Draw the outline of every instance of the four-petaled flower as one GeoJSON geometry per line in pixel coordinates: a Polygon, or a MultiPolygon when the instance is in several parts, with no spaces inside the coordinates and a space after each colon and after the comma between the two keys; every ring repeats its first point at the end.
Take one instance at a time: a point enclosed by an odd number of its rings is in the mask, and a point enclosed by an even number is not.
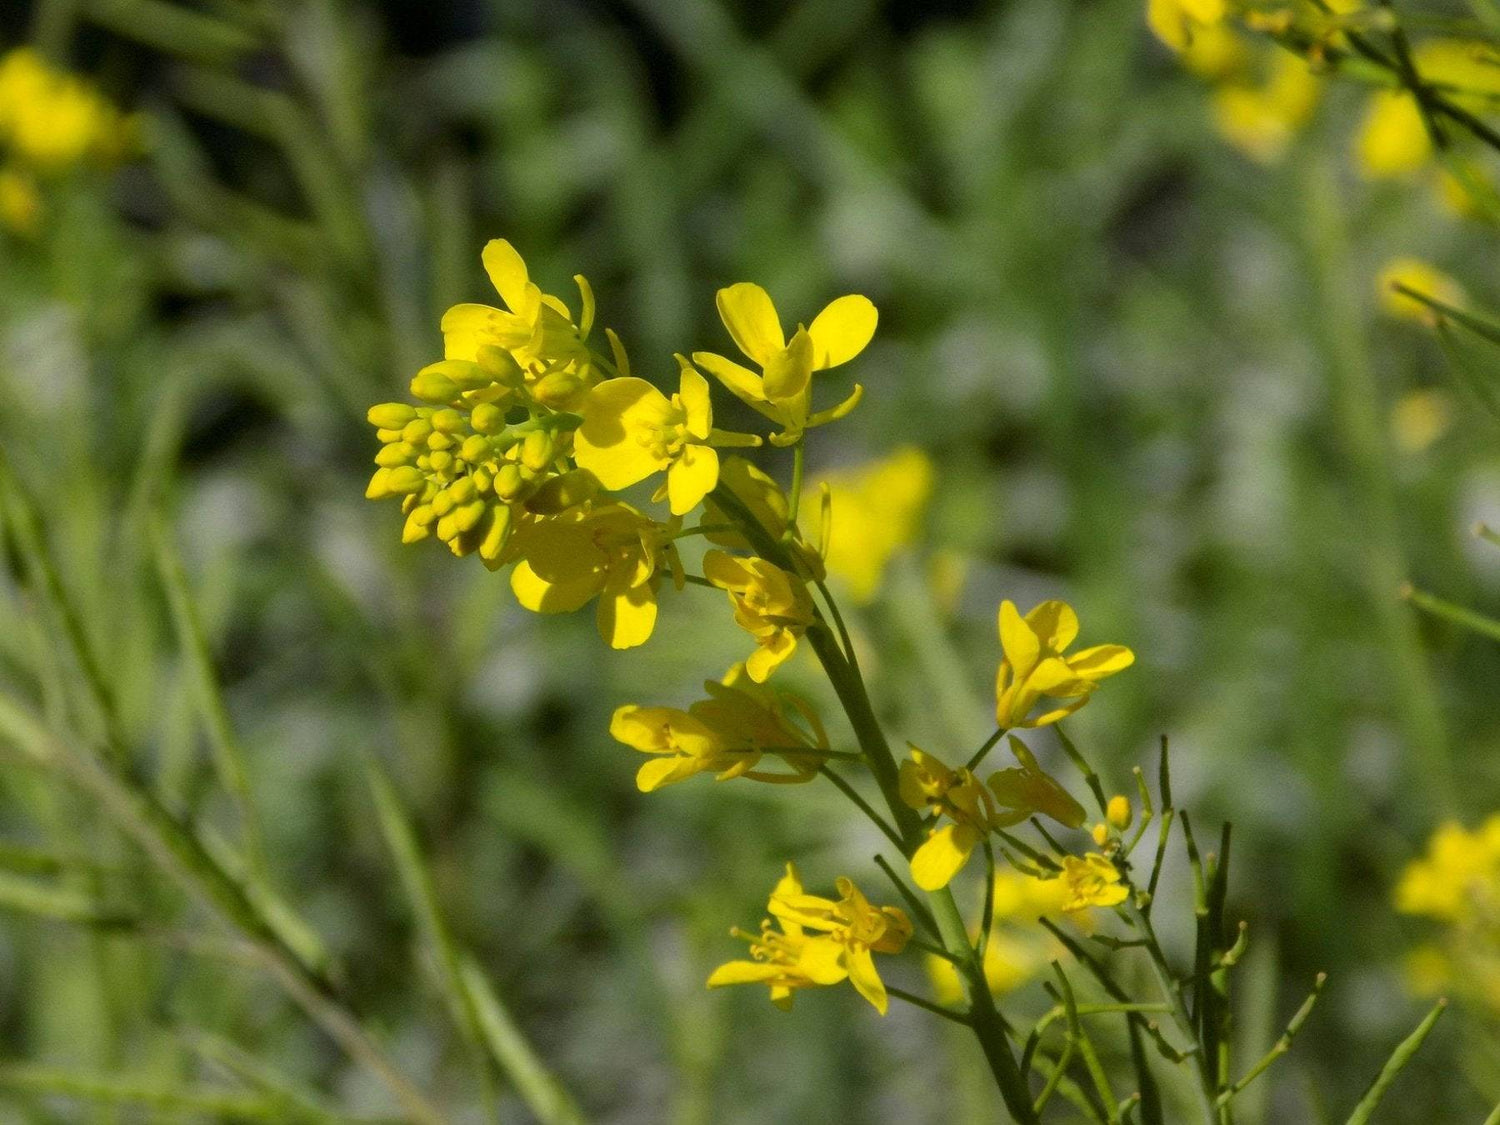
{"type": "Polygon", "coordinates": [[[763,369],[759,375],[731,360],[712,352],[693,352],[693,361],[715,375],[731,392],[783,428],[781,433],[770,438],[774,444],[791,444],[800,439],[804,430],[842,417],[856,406],[863,391],[858,385],[844,402],[826,411],[811,414],[811,374],[841,365],[862,352],[874,334],[879,314],[864,295],[847,295],[830,302],[807,327],[799,326],[788,342],[771,297],[758,285],[743,281],[718,291],[716,301],[721,318],[740,351],[763,369]]]}
{"type": "Polygon", "coordinates": [[[628,505],[619,502],[592,508],[575,508],[554,517],[530,524],[515,534],[513,550],[522,557],[512,572],[511,586],[521,606],[539,613],[573,612],[598,596],[596,618],[601,637],[615,649],[630,648],[644,643],[653,631],[657,613],[656,589],[663,561],[677,573],[669,526],[655,522],[628,505]]]}
{"type": "Polygon", "coordinates": [[[1065,603],[1054,599],[1041,603],[1023,618],[1012,601],[1004,600],[999,611],[999,633],[1004,655],[997,674],[997,721],[1002,728],[1037,727],[1053,723],[1081,708],[1102,680],[1129,667],[1134,661],[1132,650],[1120,645],[1097,645],[1064,657],[1063,653],[1079,633],[1078,615],[1065,603]],[[1029,717],[1034,706],[1045,696],[1070,702],[1035,717],[1029,717]]]}
{"type": "Polygon", "coordinates": [[[726,590],[735,609],[735,621],[755,638],[758,648],[745,662],[751,680],[761,683],[796,650],[797,639],[813,621],[813,604],[802,579],[761,558],[738,558],[714,549],[706,553],[703,562],[704,575],[714,585],[726,590]]]}
{"type": "Polygon", "coordinates": [[[736,929],[731,933],[750,942],[752,960],[735,960],[718,967],[707,981],[709,988],[756,982],[769,986],[773,1004],[789,1010],[796,988],[835,985],[846,979],[883,1015],[888,1011],[888,993],[875,967],[873,953],[900,953],[913,933],[911,923],[904,911],[892,906],[874,907],[848,878],[840,877],[836,882],[840,897],[837,901],[806,894],[794,865],[788,862],[786,872],[773,891],[767,908],[775,921],[766,918],[758,935],[736,929]]]}
{"type": "Polygon", "coordinates": [[[718,482],[720,465],[714,445],[754,446],[760,444],[760,437],[714,431],[708,381],[680,355],[680,391],[669,398],[645,379],[630,377],[612,378],[593,387],[581,404],[582,423],[575,434],[574,455],[579,466],[594,473],[604,487],[612,492],[624,489],[661,470],[667,473],[666,483],[653,499],[668,499],[673,515],[684,515],[696,507],[718,482]]]}

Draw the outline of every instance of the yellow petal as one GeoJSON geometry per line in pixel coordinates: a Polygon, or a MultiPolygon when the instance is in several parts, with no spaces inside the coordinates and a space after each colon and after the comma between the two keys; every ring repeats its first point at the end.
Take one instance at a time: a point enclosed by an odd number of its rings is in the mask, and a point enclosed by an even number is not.
{"type": "Polygon", "coordinates": [[[872,302],[862,295],[847,295],[832,302],[821,311],[808,329],[813,347],[813,366],[815,370],[822,370],[840,365],[855,357],[867,346],[875,331],[879,315],[872,302]]]}
{"type": "Polygon", "coordinates": [[[657,616],[657,605],[655,593],[649,583],[624,590],[612,596],[608,593],[600,597],[597,609],[597,624],[601,637],[614,649],[625,649],[638,646],[650,638],[657,616]]]}
{"type": "Polygon", "coordinates": [[[1024,678],[1031,670],[1040,655],[1040,643],[1032,629],[1020,615],[1014,603],[1007,599],[1002,602],[999,611],[999,633],[1003,651],[1017,679],[1024,678]]]}
{"type": "Polygon", "coordinates": [[[807,390],[813,369],[813,346],[811,338],[805,329],[799,329],[789,344],[784,350],[774,354],[766,363],[763,384],[767,398],[779,403],[796,398],[807,390]]]}
{"type": "Polygon", "coordinates": [[[742,282],[717,291],[716,300],[721,319],[742,352],[763,367],[785,348],[785,340],[775,307],[766,291],[754,283],[742,282]]]}
{"type": "Polygon", "coordinates": [[[690,444],[684,447],[680,456],[668,469],[668,493],[672,515],[683,515],[693,510],[717,484],[719,469],[718,452],[707,446],[690,444]]]}
{"type": "Polygon", "coordinates": [[[750,404],[765,404],[765,395],[762,378],[743,366],[717,354],[706,352],[693,352],[692,361],[710,372],[733,394],[750,404]]]}
{"type": "Polygon", "coordinates": [[[1433,155],[1431,141],[1414,98],[1407,91],[1377,91],[1372,97],[1363,123],[1357,136],[1356,153],[1361,170],[1369,179],[1401,176],[1423,167],[1433,155]]]}
{"type": "Polygon", "coordinates": [[[1135,659],[1133,651],[1122,645],[1098,645],[1080,651],[1066,658],[1066,662],[1075,675],[1083,679],[1096,682],[1130,667],[1135,659]]]}
{"type": "Polygon", "coordinates": [[[584,421],[575,432],[574,454],[578,464],[594,473],[605,488],[614,491],[628,487],[667,467],[667,459],[653,455],[650,447],[638,438],[669,422],[673,413],[670,403],[660,391],[645,380],[633,377],[608,379],[590,390],[581,407],[584,421]]]}
{"type": "Polygon", "coordinates": [[[1058,600],[1048,600],[1039,604],[1025,616],[1025,620],[1043,644],[1057,651],[1065,649],[1078,636],[1079,622],[1075,611],[1065,602],[1058,600]]]}
{"type": "Polygon", "coordinates": [[[450,307],[443,316],[440,326],[444,339],[444,358],[475,362],[477,358],[479,348],[484,345],[497,343],[494,327],[500,311],[482,304],[465,303],[450,307]]]}
{"type": "Polygon", "coordinates": [[[912,856],[910,864],[912,878],[922,890],[933,891],[944,888],[964,865],[978,842],[977,832],[970,827],[950,824],[939,829],[928,838],[912,856]]]}
{"type": "Polygon", "coordinates": [[[882,1016],[888,1013],[888,999],[886,989],[875,967],[873,957],[868,948],[856,947],[848,950],[845,957],[845,962],[850,982],[861,995],[872,1004],[882,1016]]]}
{"type": "Polygon", "coordinates": [[[728,962],[715,969],[707,981],[707,987],[712,988],[749,983],[762,983],[784,975],[784,968],[770,963],[739,960],[728,962]]]}
{"type": "Polygon", "coordinates": [[[807,940],[798,958],[797,969],[813,983],[820,985],[830,985],[840,983],[848,974],[845,964],[845,950],[842,944],[827,938],[818,937],[807,940]]]}
{"type": "Polygon", "coordinates": [[[511,586],[519,604],[533,612],[546,613],[570,612],[580,608],[596,595],[604,582],[603,574],[590,573],[563,583],[549,583],[536,575],[528,560],[523,559],[512,569],[511,586]]]}
{"type": "Polygon", "coordinates": [[[482,252],[482,262],[491,282],[508,307],[514,312],[520,312],[527,302],[528,271],[521,256],[507,240],[495,239],[487,243],[482,252]]]}
{"type": "Polygon", "coordinates": [[[640,767],[636,776],[636,782],[639,792],[649,793],[668,785],[686,780],[703,770],[704,766],[700,760],[676,756],[657,758],[647,762],[640,767]]]}
{"type": "Polygon", "coordinates": [[[679,397],[686,416],[686,426],[691,435],[704,440],[708,438],[712,428],[712,414],[710,392],[708,381],[679,354],[680,374],[679,397]]]}
{"type": "Polygon", "coordinates": [[[755,683],[764,683],[778,667],[793,655],[797,644],[796,637],[788,630],[778,630],[768,643],[762,644],[746,661],[746,672],[755,683]]]}

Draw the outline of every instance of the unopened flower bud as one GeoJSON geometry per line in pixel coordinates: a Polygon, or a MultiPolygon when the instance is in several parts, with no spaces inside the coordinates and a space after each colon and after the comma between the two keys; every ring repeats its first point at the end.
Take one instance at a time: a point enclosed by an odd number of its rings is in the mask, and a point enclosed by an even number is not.
{"type": "Polygon", "coordinates": [[[1110,824],[1118,831],[1125,831],[1133,821],[1133,814],[1130,802],[1125,796],[1117,794],[1111,797],[1107,804],[1106,817],[1110,824]]]}

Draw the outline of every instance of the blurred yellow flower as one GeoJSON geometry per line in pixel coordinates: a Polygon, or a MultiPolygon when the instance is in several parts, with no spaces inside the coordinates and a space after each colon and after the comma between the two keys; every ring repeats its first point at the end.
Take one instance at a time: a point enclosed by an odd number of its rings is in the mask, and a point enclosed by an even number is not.
{"type": "Polygon", "coordinates": [[[1146,16],[1148,26],[1163,43],[1179,54],[1188,54],[1202,38],[1213,35],[1219,28],[1227,13],[1226,0],[1148,0],[1146,16]]]}
{"type": "Polygon", "coordinates": [[[1123,670],[1135,661],[1130,649],[1117,645],[1098,645],[1064,657],[1063,653],[1078,635],[1079,623],[1073,608],[1060,601],[1045,601],[1022,618],[1013,602],[1005,600],[999,610],[999,631],[1004,656],[997,674],[997,722],[1001,728],[1036,727],[1053,723],[1082,707],[1102,680],[1123,670]],[[1031,709],[1044,697],[1071,701],[1062,706],[1030,718],[1031,709]]]}
{"type": "Polygon", "coordinates": [[[705,553],[703,564],[704,575],[711,583],[727,591],[735,611],[735,621],[755,638],[758,648],[745,662],[751,680],[762,682],[795,651],[798,638],[813,621],[813,604],[802,579],[759,557],[737,558],[717,549],[705,553]]]}
{"type": "Polygon", "coordinates": [[[789,1010],[797,988],[835,985],[846,979],[883,1015],[888,1011],[888,994],[874,963],[873,953],[901,953],[913,931],[905,912],[894,906],[874,907],[849,879],[841,877],[835,882],[840,896],[837,901],[806,894],[794,865],[788,862],[786,872],[773,891],[767,908],[774,919],[766,919],[758,936],[737,929],[730,932],[750,942],[752,960],[731,961],[717,968],[707,981],[709,988],[748,983],[768,984],[773,1004],[789,1010]]]}
{"type": "Polygon", "coordinates": [[[704,686],[710,698],[693,703],[686,711],[663,707],[622,706],[614,712],[609,733],[622,743],[657,757],[640,767],[636,781],[641,792],[649,792],[705,772],[716,772],[718,781],[741,777],[769,783],[800,783],[816,778],[823,757],[815,753],[796,753],[829,748],[827,736],[814,710],[801,700],[750,680],[743,664],[733,665],[722,681],[708,681],[704,686]],[[793,769],[791,773],[759,771],[755,768],[766,754],[777,756],[793,769]],[[806,725],[806,731],[790,720],[789,708],[796,711],[806,725]]]}
{"type": "Polygon", "coordinates": [[[1214,123],[1220,135],[1251,158],[1262,163],[1273,163],[1285,153],[1296,133],[1307,121],[1316,106],[1320,90],[1319,82],[1303,57],[1278,48],[1266,61],[1264,78],[1255,79],[1249,76],[1222,84],[1213,92],[1212,105],[1214,123]]]}
{"type": "Polygon", "coordinates": [[[572,612],[598,597],[596,620],[601,637],[613,648],[622,649],[644,644],[653,631],[657,614],[656,590],[660,570],[671,547],[666,528],[627,505],[619,503],[588,509],[576,508],[554,517],[530,524],[517,532],[513,549],[521,556],[511,574],[511,587],[520,605],[537,613],[572,612]]]}
{"type": "Polygon", "coordinates": [[[1399,291],[1399,286],[1421,293],[1453,307],[1461,307],[1468,301],[1464,290],[1455,280],[1427,262],[1414,258],[1404,257],[1391,260],[1381,270],[1377,279],[1377,295],[1383,311],[1396,318],[1431,324],[1437,315],[1429,306],[1399,291]]]}
{"type": "Polygon", "coordinates": [[[1429,388],[1407,392],[1391,407],[1390,422],[1392,439],[1398,450],[1407,454],[1421,453],[1430,447],[1448,431],[1453,421],[1452,399],[1445,391],[1429,388]]]}
{"type": "Polygon", "coordinates": [[[43,210],[43,204],[35,179],[28,173],[14,167],[0,167],[0,224],[20,235],[27,236],[35,235],[40,226],[43,210]]]}
{"type": "Polygon", "coordinates": [[[52,66],[31,48],[17,48],[0,59],[0,145],[16,160],[42,172],[59,172],[91,159],[109,162],[124,158],[136,143],[138,128],[135,120],[124,115],[83,79],[52,66]]]}
{"type": "MultiPolygon", "coordinates": [[[[1425,166],[1432,159],[1433,145],[1415,97],[1407,90],[1382,90],[1372,95],[1355,142],[1356,161],[1364,175],[1373,179],[1401,176],[1425,166]]],[[[1500,59],[1490,45],[1471,41],[1440,39],[1419,44],[1412,53],[1414,67],[1425,82],[1440,87],[1460,105],[1474,111],[1483,111],[1492,99],[1500,95],[1500,59]]]]}
{"type": "Polygon", "coordinates": [[[888,457],[850,470],[830,473],[813,483],[814,488],[826,483],[830,490],[831,526],[828,531],[827,573],[843,582],[855,603],[865,604],[875,597],[889,559],[901,548],[915,542],[936,474],[930,458],[916,446],[901,446],[888,457]]]}
{"type": "Polygon", "coordinates": [[[1483,916],[1500,928],[1500,814],[1494,814],[1471,833],[1455,822],[1445,823],[1434,832],[1429,842],[1426,857],[1408,864],[1395,889],[1395,907],[1402,913],[1422,915],[1449,922],[1467,921],[1483,916]]]}
{"type": "Polygon", "coordinates": [[[800,325],[788,341],[777,310],[765,289],[753,283],[741,282],[718,291],[716,300],[721,319],[740,351],[761,367],[761,375],[712,352],[693,352],[693,361],[719,379],[728,390],[783,428],[771,441],[788,445],[800,439],[803,430],[843,416],[857,404],[862,389],[858,388],[843,404],[818,414],[811,414],[811,374],[841,365],[862,352],[874,334],[878,318],[874,305],[863,295],[848,295],[834,300],[821,311],[808,328],[800,325]]]}

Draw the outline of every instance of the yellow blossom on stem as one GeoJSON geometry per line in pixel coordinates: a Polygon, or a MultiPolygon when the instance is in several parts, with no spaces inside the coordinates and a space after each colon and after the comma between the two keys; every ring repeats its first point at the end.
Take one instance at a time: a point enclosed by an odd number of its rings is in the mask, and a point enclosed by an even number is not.
{"type": "MultiPolygon", "coordinates": [[[[1356,160],[1364,176],[1373,179],[1405,176],[1427,165],[1433,158],[1432,140],[1417,101],[1408,89],[1378,90],[1371,98],[1355,143],[1356,160]]],[[[1412,51],[1413,65],[1424,83],[1442,88],[1446,96],[1471,112],[1485,112],[1494,98],[1500,95],[1500,68],[1493,48],[1483,43],[1449,39],[1433,39],[1419,45],[1412,51]]]]}
{"type": "Polygon", "coordinates": [[[577,324],[562,299],[543,292],[530,278],[524,260],[508,241],[496,238],[485,246],[481,257],[489,279],[502,299],[503,309],[475,303],[456,304],[446,312],[440,325],[445,339],[445,359],[481,364],[501,378],[516,372],[532,399],[552,409],[574,410],[599,376],[599,362],[586,343],[595,313],[593,293],[581,276],[574,277],[582,296],[582,314],[577,324]]]}
{"type": "Polygon", "coordinates": [[[813,373],[841,365],[861,353],[872,338],[879,317],[873,304],[863,295],[840,296],[824,308],[807,328],[799,325],[789,341],[770,296],[758,285],[743,281],[718,291],[716,300],[721,319],[741,352],[761,367],[760,374],[713,352],[693,352],[693,361],[719,379],[728,390],[783,428],[771,440],[777,444],[793,444],[806,429],[842,417],[857,404],[863,390],[857,385],[848,399],[832,409],[815,414],[811,413],[811,378],[813,373]]]}
{"type": "Polygon", "coordinates": [[[874,599],[889,560],[900,549],[914,542],[933,486],[935,470],[930,457],[916,446],[901,446],[886,458],[851,470],[831,473],[812,483],[814,489],[826,483],[830,494],[831,527],[827,533],[829,547],[824,561],[829,574],[843,582],[855,603],[864,604],[874,599]]]}
{"type": "Polygon", "coordinates": [[[738,558],[714,549],[706,553],[703,562],[704,575],[714,585],[726,590],[735,611],[735,621],[755,638],[758,648],[746,661],[747,672],[754,682],[764,682],[770,674],[794,653],[798,638],[813,621],[813,604],[802,579],[761,558],[738,558]]]}
{"type": "Polygon", "coordinates": [[[1384,312],[1395,318],[1427,324],[1433,323],[1439,314],[1428,305],[1400,291],[1407,288],[1451,306],[1461,307],[1467,303],[1465,291],[1453,278],[1425,261],[1408,256],[1388,261],[1378,275],[1376,284],[1377,296],[1384,312]]]}
{"type": "Polygon", "coordinates": [[[530,524],[517,533],[514,552],[522,557],[512,572],[511,587],[522,607],[541,613],[572,612],[598,597],[596,617],[600,635],[614,649],[630,648],[644,643],[653,631],[657,613],[656,591],[662,564],[673,566],[670,528],[647,518],[629,505],[619,503],[575,510],[530,524]]]}
{"type": "Polygon", "coordinates": [[[848,878],[840,877],[836,883],[840,898],[834,900],[806,894],[795,867],[790,862],[772,894],[767,908],[775,921],[766,919],[758,936],[737,930],[731,932],[751,942],[751,960],[730,961],[716,969],[707,982],[710,988],[747,983],[767,984],[774,1004],[789,1009],[796,988],[835,985],[847,979],[882,1015],[888,1011],[888,994],[874,963],[873,953],[901,953],[912,934],[912,924],[902,909],[892,906],[874,907],[848,878]]]}
{"type": "Polygon", "coordinates": [[[1071,828],[1082,824],[1085,810],[1053,779],[1042,770],[1026,746],[1013,737],[1009,741],[1020,767],[996,771],[985,785],[967,768],[952,769],[934,755],[911,746],[911,757],[901,764],[898,777],[900,799],[908,806],[950,821],[934,827],[926,840],[911,857],[912,879],[924,890],[936,890],[947,885],[964,866],[976,847],[994,830],[1015,825],[1040,812],[1071,828]]]}
{"type": "Polygon", "coordinates": [[[999,610],[999,631],[1004,656],[997,674],[997,722],[1002,728],[1037,727],[1056,722],[1082,707],[1102,680],[1123,670],[1135,661],[1130,649],[1117,645],[1098,645],[1063,656],[1078,634],[1079,622],[1073,609],[1061,601],[1045,601],[1022,617],[1013,602],[1005,600],[999,610]],[[1066,704],[1033,717],[1031,711],[1042,698],[1068,700],[1066,704]]]}
{"type": "Polygon", "coordinates": [[[761,443],[757,436],[733,434],[713,430],[709,386],[705,378],[680,355],[680,391],[669,398],[646,380],[634,377],[610,378],[592,388],[579,407],[583,420],[575,434],[574,455],[579,466],[593,472],[607,490],[619,491],[664,470],[668,478],[655,499],[668,498],[673,515],[690,513],[719,482],[720,462],[713,445],[753,446],[761,443]]]}
{"type": "Polygon", "coordinates": [[[1189,52],[1200,37],[1212,34],[1222,23],[1227,13],[1226,0],[1147,0],[1146,22],[1155,35],[1167,46],[1177,53],[1189,52]]]}
{"type": "Polygon", "coordinates": [[[1098,853],[1091,853],[1084,857],[1068,856],[1063,858],[1063,870],[1056,880],[1061,886],[1063,893],[1061,908],[1066,914],[1093,908],[1109,907],[1124,902],[1128,895],[1128,888],[1122,883],[1119,871],[1107,857],[1098,853]]]}
{"type": "Polygon", "coordinates": [[[707,771],[716,773],[718,781],[740,777],[770,783],[801,783],[816,778],[823,757],[815,751],[828,749],[827,735],[815,713],[804,701],[750,680],[743,664],[735,664],[721,681],[708,681],[704,686],[710,698],[693,703],[687,711],[661,707],[622,706],[615,711],[609,731],[617,740],[656,757],[641,767],[637,775],[638,789],[647,793],[707,771]],[[759,771],[756,767],[767,753],[779,758],[792,768],[792,773],[759,771]],[[808,727],[806,731],[791,720],[788,709],[795,710],[808,727]]]}

